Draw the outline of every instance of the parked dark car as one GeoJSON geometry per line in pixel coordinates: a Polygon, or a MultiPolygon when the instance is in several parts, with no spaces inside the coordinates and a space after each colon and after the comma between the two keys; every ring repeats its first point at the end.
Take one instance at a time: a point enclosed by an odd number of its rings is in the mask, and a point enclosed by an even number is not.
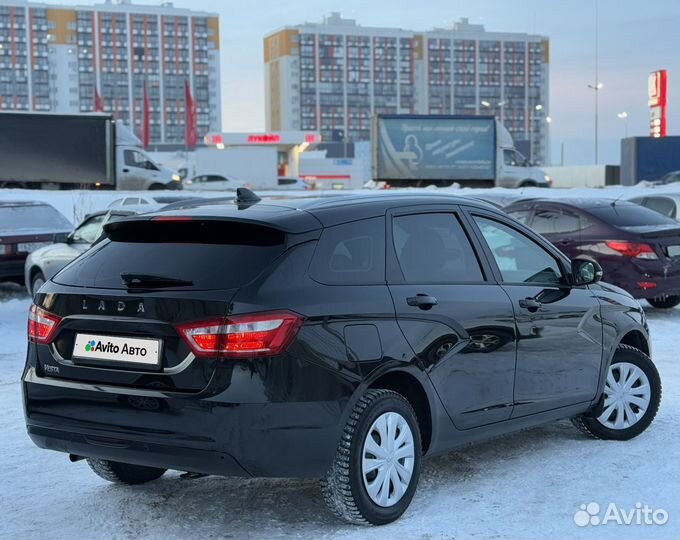
{"type": "Polygon", "coordinates": [[[72,226],[68,219],[52,206],[41,202],[11,201],[2,201],[0,205],[0,281],[12,281],[22,284],[24,280],[24,263],[28,254],[46,245],[52,244],[57,236],[61,236],[72,230],[72,226]]]}
{"type": "Polygon", "coordinates": [[[105,226],[108,236],[44,284],[29,312],[29,347],[22,379],[27,430],[37,446],[69,453],[73,462],[86,457],[94,472],[111,481],[137,485],[160,477],[167,469],[234,476],[323,477],[322,494],[332,513],[352,523],[386,524],[400,517],[415,493],[423,457],[562,418],[572,418],[578,428],[597,438],[623,440],[633,438],[649,426],[659,406],[661,380],[649,356],[649,336],[644,311],[628,293],[599,281],[602,269],[591,258],[577,257],[572,262],[539,235],[485,203],[461,197],[403,194],[261,201],[251,192],[241,189],[234,203],[206,202],[113,221],[105,226]]]}
{"type": "Polygon", "coordinates": [[[28,293],[32,295],[50,278],[70,262],[91,247],[103,235],[103,225],[112,218],[125,216],[134,214],[136,212],[120,209],[97,211],[86,216],[84,220],[72,231],[68,234],[56,235],[54,239],[55,243],[46,245],[34,251],[27,256],[24,265],[24,279],[28,293]]]}
{"type": "Polygon", "coordinates": [[[542,235],[554,244],[568,256],[587,255],[594,257],[602,266],[609,282],[622,288],[638,299],[646,299],[653,307],[670,308],[680,304],[680,223],[657,212],[631,202],[607,199],[543,199],[516,203],[503,209],[510,215],[542,235]]]}

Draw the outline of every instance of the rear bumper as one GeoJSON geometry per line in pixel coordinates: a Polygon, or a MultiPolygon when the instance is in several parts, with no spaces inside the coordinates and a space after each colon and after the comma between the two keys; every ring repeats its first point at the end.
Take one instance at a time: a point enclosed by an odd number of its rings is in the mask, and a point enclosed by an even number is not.
{"type": "Polygon", "coordinates": [[[629,292],[635,299],[645,299],[663,296],[680,295],[680,265],[664,263],[657,261],[629,261],[615,266],[611,265],[612,270],[605,269],[605,280],[614,284],[629,292]]]}
{"type": "Polygon", "coordinates": [[[96,386],[38,376],[34,368],[28,367],[23,378],[24,405],[28,434],[37,446],[77,455],[169,469],[229,476],[282,477],[318,477],[324,474],[332,461],[342,429],[342,403],[335,401],[248,403],[240,404],[220,402],[220,395],[199,397],[165,393],[160,391],[96,386]]]}

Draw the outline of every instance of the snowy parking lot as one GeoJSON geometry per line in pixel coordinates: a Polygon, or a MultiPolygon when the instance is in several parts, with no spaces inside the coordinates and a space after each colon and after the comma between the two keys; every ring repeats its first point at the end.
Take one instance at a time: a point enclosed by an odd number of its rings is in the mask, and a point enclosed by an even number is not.
{"type": "Polygon", "coordinates": [[[101,538],[268,538],[350,538],[373,539],[505,538],[524,539],[559,538],[680,539],[680,357],[680,308],[665,311],[647,307],[653,341],[653,356],[661,374],[664,390],[660,411],[651,428],[634,440],[623,443],[588,440],[566,421],[548,425],[426,461],[416,496],[408,512],[398,522],[384,527],[360,528],[342,524],[326,512],[316,480],[204,478],[182,479],[173,471],[154,483],[135,487],[112,486],[92,473],[85,462],[71,463],[65,454],[37,449],[26,435],[21,404],[19,379],[25,356],[25,321],[29,300],[20,288],[0,285],[0,431],[0,451],[4,459],[0,497],[0,538],[32,539],[101,538]],[[591,503],[599,504],[598,518],[604,518],[611,502],[620,512],[636,511],[636,504],[668,513],[666,524],[636,524],[635,513],[631,525],[615,523],[576,525],[584,515],[581,506],[591,503]]]}

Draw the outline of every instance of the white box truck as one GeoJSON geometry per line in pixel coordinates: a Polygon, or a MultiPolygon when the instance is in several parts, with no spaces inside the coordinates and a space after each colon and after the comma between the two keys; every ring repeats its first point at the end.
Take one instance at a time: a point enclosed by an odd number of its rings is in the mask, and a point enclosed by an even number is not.
{"type": "Polygon", "coordinates": [[[435,115],[378,115],[374,118],[372,142],[373,146],[372,175],[375,181],[388,183],[394,187],[437,185],[443,187],[456,183],[468,187],[550,187],[550,177],[539,168],[532,165],[515,147],[511,134],[494,116],[435,115]]]}

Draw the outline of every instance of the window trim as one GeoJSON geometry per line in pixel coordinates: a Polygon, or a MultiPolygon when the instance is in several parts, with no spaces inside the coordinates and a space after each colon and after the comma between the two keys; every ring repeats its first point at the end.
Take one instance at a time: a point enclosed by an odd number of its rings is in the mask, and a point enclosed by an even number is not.
{"type": "Polygon", "coordinates": [[[465,207],[464,210],[469,223],[483,251],[498,284],[505,286],[536,286],[546,288],[574,288],[571,277],[571,264],[565,256],[530,228],[519,223],[512,223],[500,216],[477,208],[465,207]],[[563,283],[521,282],[505,282],[499,267],[475,220],[475,216],[495,221],[524,235],[555,259],[563,275],[563,283]]]}
{"type": "Polygon", "coordinates": [[[487,262],[486,257],[482,255],[481,248],[461,209],[458,205],[420,205],[400,207],[389,210],[385,221],[386,227],[386,277],[388,285],[497,285],[492,269],[487,262]],[[422,214],[443,214],[451,214],[453,218],[457,220],[468,240],[479,265],[482,276],[482,281],[459,281],[441,282],[437,281],[409,282],[404,276],[396,252],[393,235],[393,220],[397,217],[422,214]]]}

